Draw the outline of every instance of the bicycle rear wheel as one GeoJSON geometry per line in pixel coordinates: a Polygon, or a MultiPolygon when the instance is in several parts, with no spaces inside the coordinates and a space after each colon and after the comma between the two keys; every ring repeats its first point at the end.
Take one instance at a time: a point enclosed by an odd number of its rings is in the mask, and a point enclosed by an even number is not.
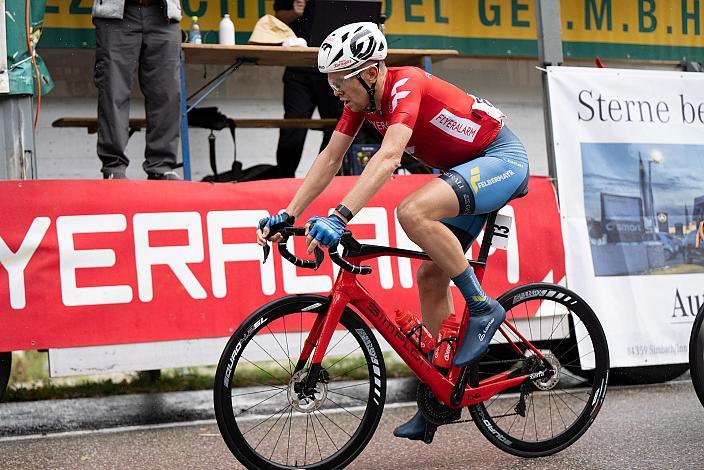
{"type": "Polygon", "coordinates": [[[329,377],[319,382],[313,397],[303,397],[300,383],[305,383],[311,360],[302,367],[297,367],[301,349],[315,320],[327,312],[330,299],[315,295],[296,295],[277,300],[261,308],[250,316],[231,337],[221,357],[215,377],[214,396],[215,413],[221,434],[234,456],[248,468],[267,469],[295,468],[318,469],[340,468],[349,464],[363,449],[371,438],[381,418],[385,397],[386,379],[382,352],[369,327],[348,307],[342,316],[339,329],[334,333],[321,365],[329,377]]]}
{"type": "Polygon", "coordinates": [[[540,370],[545,364],[506,324],[514,326],[522,336],[543,354],[555,374],[524,382],[520,387],[506,390],[483,403],[469,407],[475,423],[486,438],[502,450],[523,457],[537,457],[553,454],[572,444],[587,430],[600,410],[607,388],[609,365],[608,347],[603,330],[595,314],[583,300],[568,289],[552,284],[536,283],[517,287],[497,299],[506,310],[507,316],[502,328],[521,353],[515,350],[499,331],[494,337],[488,353],[471,369],[470,384],[474,387],[493,375],[505,372],[516,375],[530,374],[540,370]]]}
{"type": "Polygon", "coordinates": [[[704,305],[699,310],[694,322],[690,338],[689,351],[690,369],[693,385],[700,401],[704,406],[704,305]]]}

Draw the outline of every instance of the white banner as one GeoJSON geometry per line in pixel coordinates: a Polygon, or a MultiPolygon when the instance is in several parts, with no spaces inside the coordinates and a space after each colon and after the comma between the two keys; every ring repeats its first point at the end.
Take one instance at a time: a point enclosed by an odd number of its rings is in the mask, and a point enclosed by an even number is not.
{"type": "Polygon", "coordinates": [[[703,233],[704,205],[704,74],[660,71],[550,67],[548,73],[558,185],[568,285],[586,299],[599,316],[607,335],[613,367],[622,367],[682,363],[688,362],[688,341],[694,315],[704,300],[704,240],[697,242],[697,228],[703,233]]]}

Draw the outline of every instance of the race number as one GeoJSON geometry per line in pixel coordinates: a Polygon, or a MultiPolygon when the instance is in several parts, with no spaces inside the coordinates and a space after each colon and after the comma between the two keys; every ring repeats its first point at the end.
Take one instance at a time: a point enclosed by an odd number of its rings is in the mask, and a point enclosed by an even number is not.
{"type": "Polygon", "coordinates": [[[482,111],[486,114],[494,119],[499,122],[503,122],[503,119],[506,117],[502,111],[495,107],[492,103],[485,99],[469,94],[474,100],[472,107],[473,110],[482,111]]]}
{"type": "Polygon", "coordinates": [[[499,214],[497,214],[494,224],[494,232],[492,240],[492,246],[497,249],[507,250],[509,237],[513,219],[512,217],[499,214]]]}

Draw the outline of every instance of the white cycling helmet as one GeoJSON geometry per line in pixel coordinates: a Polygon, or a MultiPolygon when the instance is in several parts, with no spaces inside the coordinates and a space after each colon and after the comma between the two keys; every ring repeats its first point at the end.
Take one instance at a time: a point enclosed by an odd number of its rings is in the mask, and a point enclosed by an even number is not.
{"type": "Polygon", "coordinates": [[[325,39],[320,47],[318,55],[318,65],[319,71],[325,74],[329,73],[354,69],[368,61],[383,61],[387,55],[387,44],[386,39],[376,24],[369,22],[359,22],[343,26],[335,30],[325,39]]]}

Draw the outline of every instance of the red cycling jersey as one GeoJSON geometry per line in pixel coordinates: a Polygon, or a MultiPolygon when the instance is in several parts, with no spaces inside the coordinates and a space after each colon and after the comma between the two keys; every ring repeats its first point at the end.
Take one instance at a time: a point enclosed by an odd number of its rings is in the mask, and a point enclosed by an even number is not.
{"type": "Polygon", "coordinates": [[[387,72],[380,113],[353,112],[346,106],[336,127],[337,131],[352,137],[356,135],[365,118],[383,135],[391,124],[403,124],[413,131],[406,151],[427,165],[439,169],[446,170],[473,159],[494,140],[503,124],[504,115],[488,101],[469,94],[453,85],[415,67],[389,67],[387,72]]]}

